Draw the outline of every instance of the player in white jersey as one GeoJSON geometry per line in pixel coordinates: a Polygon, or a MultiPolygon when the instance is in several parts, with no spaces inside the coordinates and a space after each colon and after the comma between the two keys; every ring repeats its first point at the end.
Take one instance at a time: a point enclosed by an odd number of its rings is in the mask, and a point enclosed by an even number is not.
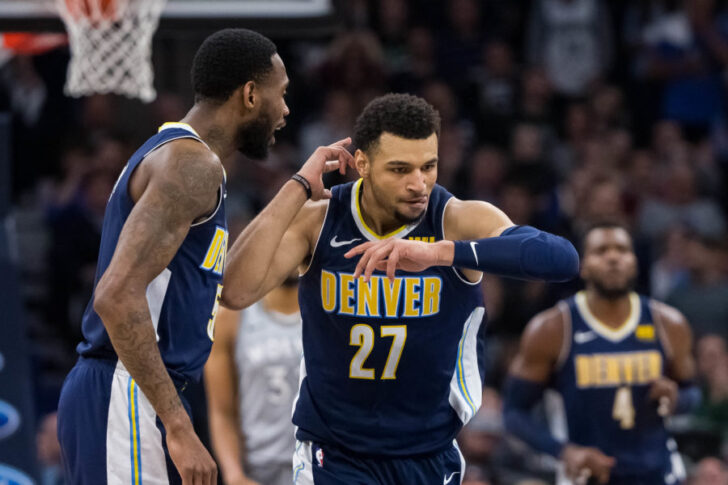
{"type": "Polygon", "coordinates": [[[299,367],[302,353],[301,332],[301,320],[298,303],[298,276],[292,276],[258,302],[242,311],[236,311],[220,308],[217,318],[215,340],[205,371],[209,408],[210,428],[213,447],[225,485],[290,485],[293,479],[292,458],[295,446],[294,428],[290,418],[293,402],[298,386],[299,367]]]}

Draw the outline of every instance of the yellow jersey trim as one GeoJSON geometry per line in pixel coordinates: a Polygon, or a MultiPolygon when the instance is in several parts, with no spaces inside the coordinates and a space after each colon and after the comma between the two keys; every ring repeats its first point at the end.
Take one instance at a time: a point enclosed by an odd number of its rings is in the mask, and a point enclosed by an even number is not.
{"type": "Polygon", "coordinates": [[[618,327],[613,328],[605,324],[593,315],[587,304],[586,291],[581,291],[576,294],[575,299],[578,311],[589,327],[603,337],[613,342],[620,341],[635,331],[641,315],[641,309],[639,297],[634,291],[629,294],[630,308],[630,313],[626,320],[618,327]]]}
{"type": "Polygon", "coordinates": [[[201,138],[199,134],[189,124],[181,122],[165,122],[159,127],[158,132],[160,132],[165,129],[172,128],[181,128],[189,131],[199,138],[201,138]]]}

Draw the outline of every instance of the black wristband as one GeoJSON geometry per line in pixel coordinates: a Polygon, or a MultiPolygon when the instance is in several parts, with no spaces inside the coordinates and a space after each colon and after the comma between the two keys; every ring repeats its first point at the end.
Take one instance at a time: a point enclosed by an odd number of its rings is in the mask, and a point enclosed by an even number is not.
{"type": "Polygon", "coordinates": [[[292,175],[291,179],[294,180],[299,183],[303,186],[306,192],[307,196],[309,200],[312,196],[311,186],[307,179],[297,173],[296,173],[292,175]]]}

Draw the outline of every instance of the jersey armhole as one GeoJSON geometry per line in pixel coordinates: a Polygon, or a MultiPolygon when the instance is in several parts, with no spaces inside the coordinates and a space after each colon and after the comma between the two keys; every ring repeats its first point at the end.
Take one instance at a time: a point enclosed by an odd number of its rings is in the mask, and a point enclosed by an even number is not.
{"type": "Polygon", "coordinates": [[[328,216],[331,206],[331,198],[327,204],[325,213],[323,221],[318,235],[310,257],[309,263],[303,271],[299,273],[299,277],[305,276],[313,265],[315,259],[317,255],[317,251],[319,246],[319,242],[325,229],[328,220],[328,216]]]}
{"type": "Polygon", "coordinates": [[[673,349],[664,327],[664,323],[662,315],[659,309],[659,303],[651,299],[649,301],[649,306],[653,321],[659,340],[668,359],[672,360],[674,356],[673,349]]]}
{"type": "Polygon", "coordinates": [[[570,353],[572,338],[572,328],[571,313],[568,305],[563,300],[557,304],[557,306],[562,316],[562,341],[560,351],[556,363],[556,368],[561,370],[570,353]]]}
{"type": "MultiPolygon", "coordinates": [[[[480,285],[483,280],[484,274],[483,272],[480,272],[480,277],[475,281],[471,281],[466,278],[464,274],[455,267],[451,266],[450,268],[459,280],[466,285],[471,287],[480,285]]],[[[442,207],[441,221],[439,229],[442,240],[446,240],[445,233],[445,216],[447,208],[449,204],[455,197],[451,195],[450,196],[442,207]]]]}

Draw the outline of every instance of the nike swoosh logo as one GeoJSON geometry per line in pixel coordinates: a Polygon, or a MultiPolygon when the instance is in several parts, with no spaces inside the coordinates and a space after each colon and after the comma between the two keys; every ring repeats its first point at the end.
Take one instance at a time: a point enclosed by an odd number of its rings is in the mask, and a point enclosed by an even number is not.
{"type": "Polygon", "coordinates": [[[477,253],[475,247],[478,243],[477,242],[471,241],[470,244],[471,249],[473,252],[475,259],[476,266],[479,264],[478,259],[477,253]]]}
{"type": "Polygon", "coordinates": [[[455,474],[460,474],[460,472],[454,472],[450,474],[449,477],[447,475],[445,476],[443,481],[443,485],[445,485],[449,484],[452,480],[455,474]]]}
{"type": "Polygon", "coordinates": [[[594,340],[598,336],[592,331],[587,331],[583,332],[574,332],[574,342],[578,344],[582,344],[594,340]]]}
{"type": "Polygon", "coordinates": [[[361,239],[362,238],[356,238],[346,241],[337,241],[337,236],[334,236],[330,241],[330,245],[335,248],[351,244],[361,239]]]}

